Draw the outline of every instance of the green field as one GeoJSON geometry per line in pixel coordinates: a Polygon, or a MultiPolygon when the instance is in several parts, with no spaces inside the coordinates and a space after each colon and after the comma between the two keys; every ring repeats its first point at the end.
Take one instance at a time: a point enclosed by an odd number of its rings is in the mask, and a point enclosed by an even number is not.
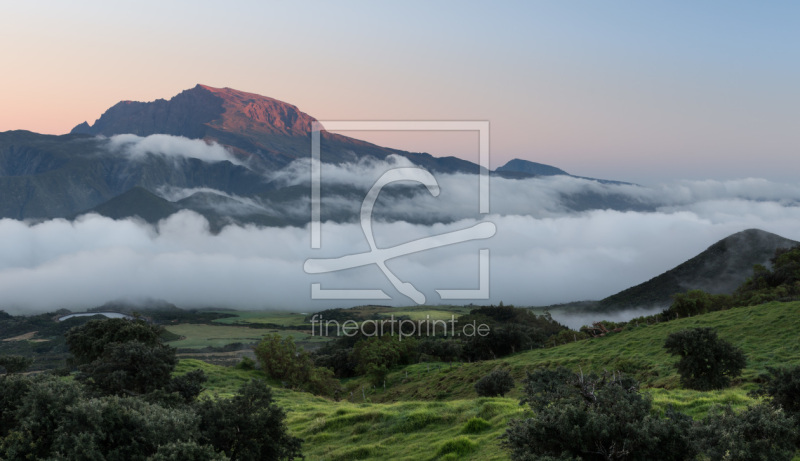
{"type": "Polygon", "coordinates": [[[170,346],[183,349],[193,349],[209,347],[221,347],[233,343],[242,343],[246,344],[259,342],[266,334],[278,333],[283,336],[288,336],[298,343],[321,342],[327,341],[328,339],[310,335],[310,330],[307,331],[275,329],[251,328],[243,326],[196,324],[180,324],[164,327],[168,331],[180,336],[182,339],[169,342],[170,346]]]}
{"type": "Polygon", "coordinates": [[[272,324],[286,327],[290,327],[308,325],[304,320],[305,316],[304,314],[281,311],[211,311],[222,313],[235,315],[234,317],[230,317],[214,320],[214,323],[227,324],[244,324],[251,323],[272,324]]]}

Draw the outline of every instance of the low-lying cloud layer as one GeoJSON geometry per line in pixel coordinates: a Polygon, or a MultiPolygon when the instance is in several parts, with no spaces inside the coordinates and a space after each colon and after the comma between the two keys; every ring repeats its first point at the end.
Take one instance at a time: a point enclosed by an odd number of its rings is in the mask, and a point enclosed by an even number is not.
{"type": "MultiPolygon", "coordinates": [[[[322,250],[311,250],[309,228],[264,228],[228,226],[218,235],[210,234],[205,218],[184,210],[154,227],[132,221],[116,221],[91,214],[75,221],[53,220],[33,225],[8,219],[0,220],[0,308],[13,312],[45,311],[63,307],[75,310],[100,305],[110,300],[152,298],[161,299],[186,307],[221,307],[290,309],[306,312],[333,306],[346,306],[367,301],[313,301],[310,296],[310,283],[319,282],[323,288],[382,289],[395,299],[380,304],[409,305],[412,301],[397,293],[375,265],[328,274],[308,275],[302,269],[306,258],[335,257],[369,250],[359,224],[324,224],[322,230],[322,250]]],[[[387,264],[401,280],[413,283],[433,304],[440,301],[434,289],[478,288],[478,249],[489,247],[491,299],[483,302],[540,305],[604,297],[646,280],[690,258],[721,238],[743,229],[755,227],[800,240],[800,209],[767,202],[726,201],[727,212],[701,210],[646,213],[635,212],[597,211],[546,218],[488,215],[498,230],[492,239],[464,243],[397,258],[387,264]]],[[[377,223],[374,232],[379,247],[393,246],[413,239],[469,227],[474,219],[444,224],[416,225],[403,222],[377,223]]]]}
{"type": "Polygon", "coordinates": [[[174,159],[193,158],[210,163],[224,161],[229,161],[237,165],[244,165],[222,146],[215,143],[208,143],[202,140],[162,134],[156,134],[142,137],[131,134],[121,134],[111,136],[106,147],[110,152],[126,155],[132,160],[139,160],[144,158],[148,155],[158,155],[174,159]]]}
{"type": "MultiPolygon", "coordinates": [[[[477,175],[437,175],[442,194],[434,198],[421,184],[406,183],[413,188],[382,194],[375,208],[374,236],[380,248],[470,227],[483,220],[495,223],[497,234],[490,239],[467,242],[388,260],[389,270],[424,293],[429,304],[442,303],[436,289],[478,289],[479,249],[490,249],[490,300],[463,300],[483,304],[504,302],[527,306],[600,299],[647,280],[683,262],[730,234],[754,227],[800,241],[800,186],[753,179],[726,181],[685,181],[648,188],[633,185],[611,184],[562,176],[514,180],[491,177],[491,215],[479,215],[477,175]],[[593,208],[592,204],[614,204],[618,209],[574,210],[593,208]]],[[[323,289],[381,289],[394,299],[373,301],[381,304],[408,305],[413,301],[398,293],[376,265],[317,275],[306,274],[302,268],[307,258],[333,258],[370,250],[358,222],[323,223],[321,249],[311,250],[310,227],[262,228],[251,226],[227,226],[219,234],[210,233],[207,220],[194,212],[182,211],[152,227],[137,220],[113,220],[92,214],[71,221],[58,219],[37,223],[0,219],[0,308],[14,313],[51,311],[60,308],[80,310],[116,300],[160,299],[184,307],[270,308],[308,312],[330,307],[345,307],[370,301],[323,301],[311,299],[311,283],[320,283],[323,289]]],[[[341,184],[366,191],[387,168],[412,167],[408,159],[392,156],[384,160],[365,160],[351,164],[322,166],[323,208],[345,210],[357,217],[362,198],[329,193],[341,184]]],[[[129,156],[132,161],[147,155],[238,162],[222,146],[178,137],[120,135],[109,138],[109,150],[129,156]]],[[[163,189],[156,191],[173,202],[193,195],[217,195],[213,205],[232,215],[259,212],[277,215],[309,213],[308,197],[276,204],[259,197],[240,197],[209,189],[163,189]]],[[[298,161],[265,179],[281,186],[310,184],[310,161],[298,161]]],[[[592,319],[566,320],[571,324],[592,319]]]]}

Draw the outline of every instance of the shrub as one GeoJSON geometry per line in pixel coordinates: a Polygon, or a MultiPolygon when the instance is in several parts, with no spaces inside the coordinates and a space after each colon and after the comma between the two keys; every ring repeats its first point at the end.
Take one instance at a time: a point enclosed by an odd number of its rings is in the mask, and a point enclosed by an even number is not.
{"type": "Polygon", "coordinates": [[[718,338],[716,332],[710,328],[694,328],[670,334],[666,340],[664,346],[670,354],[679,356],[681,358],[677,365],[683,387],[702,391],[728,387],[732,378],[739,376],[746,364],[746,358],[742,350],[726,341],[718,338]]]}
{"type": "Polygon", "coordinates": [[[236,366],[237,369],[249,371],[250,370],[254,370],[255,368],[255,361],[250,358],[246,356],[245,355],[242,359],[236,366]]]}
{"type": "Polygon", "coordinates": [[[488,397],[503,396],[515,386],[513,378],[507,370],[495,370],[478,380],[474,385],[474,387],[478,395],[484,397],[488,397]]]}
{"type": "Polygon", "coordinates": [[[737,414],[729,407],[710,413],[694,431],[695,444],[709,461],[737,460],[742,461],[762,461],[792,460],[796,449],[796,435],[793,426],[795,422],[781,410],[764,404],[752,406],[737,414]]]}
{"type": "Polygon", "coordinates": [[[242,386],[235,396],[229,399],[203,400],[196,404],[197,412],[200,416],[200,431],[202,435],[200,442],[211,445],[217,449],[223,451],[232,460],[249,460],[253,459],[264,460],[293,459],[301,456],[300,447],[302,440],[289,435],[285,421],[285,412],[274,404],[271,391],[263,381],[252,380],[242,386]]]}
{"type": "Polygon", "coordinates": [[[179,394],[184,401],[184,402],[189,403],[195,400],[204,389],[203,385],[208,379],[204,372],[201,370],[193,370],[183,375],[174,377],[170,381],[165,390],[169,392],[175,392],[179,394]]]}
{"type": "Polygon", "coordinates": [[[758,390],[753,393],[757,396],[768,396],[772,398],[771,402],[777,407],[781,408],[788,414],[800,420],[800,366],[796,366],[791,368],[779,368],[767,367],[767,373],[761,375],[763,383],[758,390]]]}
{"type": "Polygon", "coordinates": [[[669,410],[667,418],[661,419],[651,414],[652,407],[651,400],[639,393],[637,384],[629,378],[617,376],[577,375],[561,368],[556,370],[540,370],[529,374],[525,382],[525,396],[521,402],[529,404],[534,413],[532,418],[511,421],[504,436],[504,444],[511,452],[512,460],[530,460],[534,459],[565,460],[580,459],[585,461],[614,459],[635,460],[679,460],[692,459],[696,453],[689,440],[692,418],[669,410]]]}

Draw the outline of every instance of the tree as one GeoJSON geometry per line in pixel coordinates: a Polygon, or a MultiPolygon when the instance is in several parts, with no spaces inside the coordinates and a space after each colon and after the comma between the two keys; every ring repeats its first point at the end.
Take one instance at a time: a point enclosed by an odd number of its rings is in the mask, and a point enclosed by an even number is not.
{"type": "Polygon", "coordinates": [[[533,412],[531,418],[511,420],[504,436],[504,446],[511,451],[511,458],[516,461],[531,460],[647,460],[659,459],[667,461],[692,459],[697,453],[690,443],[691,418],[668,409],[667,418],[659,418],[651,414],[652,407],[651,400],[639,393],[637,384],[631,379],[617,375],[605,376],[575,374],[561,368],[556,370],[538,370],[529,374],[524,383],[524,397],[521,403],[527,403],[533,412]]]}
{"type": "Polygon", "coordinates": [[[3,384],[12,384],[21,400],[11,409],[13,416],[6,421],[5,410],[2,418],[5,424],[11,423],[8,432],[0,442],[0,459],[49,459],[58,429],[68,409],[85,398],[84,390],[78,382],[61,380],[53,376],[41,375],[31,379],[20,376],[20,380],[28,381],[22,387],[20,381],[7,381],[3,384]]]}
{"type": "Polygon", "coordinates": [[[266,460],[291,459],[302,457],[300,449],[302,440],[289,435],[285,422],[285,413],[274,404],[270,388],[261,380],[251,380],[243,385],[234,397],[229,399],[204,399],[195,404],[201,419],[200,424],[201,442],[211,445],[225,453],[231,461],[240,460],[266,460]]]}
{"type": "Polygon", "coordinates": [[[674,319],[676,315],[681,318],[721,310],[729,309],[733,304],[733,298],[729,295],[720,294],[716,295],[710,294],[699,289],[697,290],[691,290],[685,293],[680,293],[673,295],[673,302],[668,310],[668,314],[674,314],[670,317],[674,319]]]}
{"type": "Polygon", "coordinates": [[[163,398],[169,393],[176,392],[186,402],[193,400],[202,390],[202,384],[205,380],[204,374],[200,371],[179,377],[171,378],[177,362],[176,349],[162,343],[161,338],[162,329],[138,319],[133,320],[121,319],[97,319],[69,330],[66,336],[66,341],[72,355],[70,362],[78,367],[80,373],[77,378],[93,390],[105,395],[140,395],[160,391],[160,400],[164,403],[171,398],[163,398]]]}
{"type": "Polygon", "coordinates": [[[33,358],[16,355],[4,355],[0,357],[0,367],[5,369],[6,374],[12,374],[24,372],[28,369],[33,362],[33,358]]]}
{"type": "Polygon", "coordinates": [[[119,318],[115,319],[102,319],[92,320],[80,326],[74,327],[66,333],[66,343],[72,356],[71,363],[76,366],[93,362],[102,356],[109,344],[136,341],[149,346],[155,347],[161,345],[161,328],[139,319],[131,320],[119,318]]]}
{"type": "Polygon", "coordinates": [[[298,349],[291,337],[282,338],[279,334],[266,335],[254,349],[255,354],[262,369],[270,378],[283,380],[289,386],[302,389],[319,395],[336,396],[340,391],[341,386],[330,369],[315,366],[309,353],[303,349],[298,349]]]}
{"type": "Polygon", "coordinates": [[[508,392],[514,387],[514,380],[510,373],[506,370],[494,370],[477,381],[474,385],[475,390],[479,396],[486,397],[504,396],[508,392]]]}
{"type": "Polygon", "coordinates": [[[107,395],[118,395],[127,394],[136,395],[143,394],[166,387],[170,382],[171,374],[177,363],[174,348],[161,345],[151,346],[141,342],[135,340],[126,342],[108,344],[103,354],[92,362],[80,366],[81,374],[77,377],[92,388],[98,390],[107,395]]]}
{"type": "Polygon", "coordinates": [[[724,340],[718,338],[716,332],[710,328],[694,328],[680,331],[669,335],[665,342],[664,346],[670,354],[679,356],[680,360],[677,365],[677,369],[681,377],[681,382],[684,387],[699,390],[721,389],[729,386],[731,379],[739,376],[746,365],[746,357],[743,351],[724,340]]]}

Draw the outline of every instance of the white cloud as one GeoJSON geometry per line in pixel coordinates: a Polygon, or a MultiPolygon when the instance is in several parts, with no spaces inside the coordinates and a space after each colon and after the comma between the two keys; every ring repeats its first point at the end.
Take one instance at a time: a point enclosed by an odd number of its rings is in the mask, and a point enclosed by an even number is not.
{"type": "Polygon", "coordinates": [[[154,134],[146,137],[142,137],[131,134],[121,134],[108,137],[108,150],[126,155],[133,160],[139,160],[144,158],[148,155],[159,155],[169,158],[177,159],[182,158],[193,158],[210,163],[225,161],[229,161],[234,164],[245,166],[242,162],[220,145],[214,142],[210,143],[201,140],[163,134],[154,134]]]}
{"type": "MultiPolygon", "coordinates": [[[[398,258],[387,263],[402,281],[411,282],[426,294],[429,303],[440,303],[436,289],[478,288],[478,249],[490,248],[491,300],[474,302],[542,305],[602,298],[645,281],[689,259],[724,237],[747,228],[758,228],[800,241],[800,187],[755,179],[681,182],[649,188],[608,184],[562,176],[517,180],[491,178],[491,216],[477,216],[477,176],[455,174],[437,176],[442,194],[434,198],[419,184],[417,194],[383,194],[376,207],[376,215],[388,219],[373,225],[379,247],[398,245],[415,239],[469,227],[482,218],[495,222],[497,233],[492,239],[465,243],[398,258]],[[597,210],[577,213],[569,209],[570,197],[589,194],[640,206],[648,211],[597,210]]],[[[0,219],[0,309],[17,312],[89,308],[117,299],[158,298],[181,306],[289,309],[307,312],[328,307],[353,305],[364,301],[312,301],[309,284],[319,282],[325,288],[382,289],[394,298],[394,305],[408,305],[410,300],[397,293],[377,267],[371,266],[328,274],[308,275],[302,271],[305,258],[335,257],[369,250],[361,228],[357,223],[323,223],[322,250],[311,250],[309,228],[267,228],[228,226],[214,236],[204,218],[185,210],[154,226],[132,221],[117,221],[90,214],[72,222],[57,219],[35,224],[0,219]]],[[[411,166],[405,158],[391,156],[386,161],[364,160],[356,164],[323,165],[323,207],[337,207],[357,214],[361,200],[325,194],[326,186],[345,183],[366,191],[388,167],[411,166]]],[[[123,134],[108,141],[117,149],[135,157],[151,151],[167,156],[202,158],[211,161],[230,160],[230,154],[213,144],[160,135],[143,138],[123,134]]],[[[216,193],[230,200],[237,208],[301,214],[309,213],[308,202],[275,205],[207,189],[179,190],[165,189],[160,192],[174,201],[197,192],[216,193]]],[[[267,178],[285,185],[309,183],[309,161],[299,161],[267,178]]]]}
{"type": "MultiPolygon", "coordinates": [[[[310,282],[321,282],[324,288],[380,288],[395,298],[394,305],[408,305],[411,301],[396,292],[377,268],[370,266],[328,274],[305,275],[302,264],[308,257],[333,257],[369,250],[359,224],[323,224],[323,249],[311,250],[308,228],[264,228],[228,226],[218,235],[209,234],[207,222],[200,216],[184,210],[153,227],[130,221],[116,221],[94,215],[85,216],[73,223],[61,219],[31,225],[7,219],[0,223],[0,308],[15,312],[43,311],[61,308],[82,309],[120,298],[156,298],[187,307],[217,306],[224,307],[290,309],[306,312],[327,307],[360,303],[311,301],[310,282]]],[[[440,302],[434,290],[445,288],[478,288],[478,249],[491,248],[491,300],[482,302],[538,305],[601,298],[642,282],[685,261],[721,238],[746,228],[756,227],[800,240],[800,208],[784,207],[777,214],[772,203],[727,202],[729,207],[741,206],[744,213],[697,210],[665,213],[597,211],[544,218],[493,215],[487,218],[497,225],[497,234],[493,239],[460,244],[394,259],[387,264],[401,279],[412,283],[427,295],[429,302],[440,302]]],[[[375,234],[379,247],[393,246],[417,238],[469,227],[475,220],[466,220],[445,224],[424,225],[401,222],[375,224],[375,234]]]]}

